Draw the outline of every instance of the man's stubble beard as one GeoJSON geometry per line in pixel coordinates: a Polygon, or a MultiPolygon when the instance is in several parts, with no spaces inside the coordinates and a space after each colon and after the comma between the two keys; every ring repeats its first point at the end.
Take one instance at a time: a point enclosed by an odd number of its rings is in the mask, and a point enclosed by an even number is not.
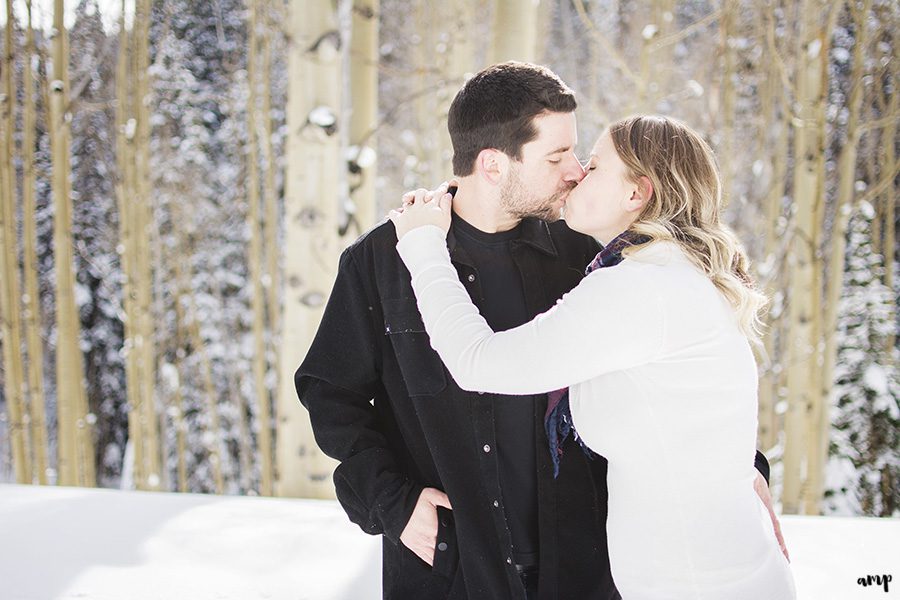
{"type": "Polygon", "coordinates": [[[501,208],[510,216],[519,219],[533,217],[549,222],[553,222],[561,219],[561,210],[556,207],[560,199],[565,198],[576,185],[564,181],[564,187],[555,191],[549,198],[539,198],[526,187],[519,176],[518,169],[513,169],[500,192],[500,198],[501,208]]]}

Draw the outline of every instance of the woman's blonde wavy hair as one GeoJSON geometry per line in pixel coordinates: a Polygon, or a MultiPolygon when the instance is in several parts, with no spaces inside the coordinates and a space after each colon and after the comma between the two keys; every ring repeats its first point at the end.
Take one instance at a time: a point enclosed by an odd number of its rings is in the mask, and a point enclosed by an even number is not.
{"type": "Polygon", "coordinates": [[[722,201],[720,177],[713,152],[706,142],[688,126],[674,119],[660,116],[634,116],[612,123],[608,131],[618,155],[627,168],[628,178],[636,184],[645,176],[653,184],[652,196],[629,230],[651,237],[648,244],[658,241],[673,241],[679,245],[694,264],[704,272],[734,307],[742,331],[753,343],[758,343],[762,334],[761,313],[767,303],[766,297],[757,290],[748,272],[748,257],[733,231],[719,220],[722,201]]]}

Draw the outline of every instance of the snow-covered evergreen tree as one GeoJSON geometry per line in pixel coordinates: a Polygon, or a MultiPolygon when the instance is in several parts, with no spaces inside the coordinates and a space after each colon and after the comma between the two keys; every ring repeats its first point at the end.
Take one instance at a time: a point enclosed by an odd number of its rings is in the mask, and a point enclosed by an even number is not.
{"type": "MultiPolygon", "coordinates": [[[[245,134],[243,67],[246,45],[242,3],[232,0],[215,3],[199,3],[180,0],[160,0],[153,3],[151,37],[153,104],[151,151],[153,185],[161,243],[165,249],[157,279],[163,304],[164,325],[159,328],[158,348],[166,364],[181,363],[180,391],[183,397],[188,446],[187,456],[188,488],[192,491],[215,491],[215,469],[210,457],[217,452],[227,492],[240,492],[238,480],[239,412],[246,404],[235,393],[240,387],[236,374],[250,372],[248,357],[229,350],[249,332],[249,306],[247,281],[243,153],[245,134]],[[217,432],[209,408],[205,370],[208,363],[212,374],[212,395],[219,415],[217,432]],[[178,291],[173,261],[180,261],[189,278],[188,289],[178,291]],[[175,301],[183,310],[182,338],[175,338],[175,301]],[[191,333],[193,327],[199,327],[199,343],[191,333]]],[[[174,421],[166,429],[167,465],[171,471],[177,463],[174,421]]]]}
{"type": "Polygon", "coordinates": [[[872,250],[871,226],[875,213],[871,204],[862,203],[850,222],[844,277],[844,289],[840,303],[837,335],[839,340],[832,413],[833,428],[826,497],[826,509],[833,514],[892,516],[900,515],[900,374],[897,369],[897,348],[885,349],[885,340],[896,328],[893,312],[894,293],[882,283],[883,258],[872,250]]]}
{"type": "Polygon", "coordinates": [[[115,116],[110,100],[114,95],[114,44],[104,31],[101,15],[95,0],[81,0],[76,8],[75,22],[70,33],[71,61],[71,78],[77,85],[72,127],[73,237],[77,285],[76,299],[80,314],[89,410],[98,417],[95,425],[98,484],[116,486],[121,470],[127,434],[127,412],[124,359],[120,351],[123,345],[124,331],[121,316],[121,266],[116,248],[119,242],[118,215],[113,175],[116,170],[115,145],[115,116]]]}

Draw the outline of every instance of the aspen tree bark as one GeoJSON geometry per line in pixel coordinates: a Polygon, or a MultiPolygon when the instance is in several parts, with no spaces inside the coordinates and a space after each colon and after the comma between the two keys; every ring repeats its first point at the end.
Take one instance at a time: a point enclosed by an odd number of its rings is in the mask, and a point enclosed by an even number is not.
{"type": "MultiPolygon", "coordinates": [[[[770,2],[763,11],[762,26],[768,52],[774,59],[767,62],[767,73],[761,91],[763,124],[760,139],[760,156],[771,155],[771,175],[764,201],[765,238],[764,243],[764,262],[767,266],[764,281],[765,294],[773,300],[778,292],[783,266],[780,257],[785,254],[784,239],[778,224],[782,216],[782,204],[787,179],[789,140],[789,127],[782,122],[790,112],[783,82],[782,63],[776,40],[774,8],[770,2]]],[[[776,412],[776,405],[784,379],[781,362],[773,362],[779,354],[777,344],[784,336],[784,314],[782,310],[778,315],[773,308],[766,315],[767,328],[763,339],[765,351],[764,361],[767,365],[760,380],[759,391],[759,443],[764,450],[774,447],[781,429],[776,412]]]]}
{"type": "MultiPolygon", "coordinates": [[[[274,28],[270,13],[265,12],[266,18],[262,25],[266,35],[262,35],[263,64],[261,73],[262,103],[261,111],[262,119],[262,148],[264,165],[263,186],[264,215],[263,232],[263,243],[265,250],[265,259],[263,283],[267,293],[266,306],[270,335],[269,347],[275,364],[273,369],[276,379],[280,371],[277,364],[278,356],[277,341],[281,327],[280,320],[281,314],[280,297],[281,281],[279,269],[280,246],[279,239],[279,214],[276,184],[276,162],[273,143],[271,98],[272,84],[272,48],[270,31],[274,28]]],[[[276,381],[275,390],[279,389],[276,381]]]]}
{"type": "Polygon", "coordinates": [[[134,148],[135,120],[131,115],[133,103],[130,98],[132,90],[129,66],[133,63],[130,57],[133,52],[134,29],[128,30],[125,26],[125,0],[123,0],[119,19],[119,47],[117,61],[116,88],[116,124],[117,128],[116,145],[117,168],[116,191],[119,214],[120,260],[123,274],[124,340],[126,383],[126,395],[128,407],[128,442],[132,448],[132,471],[135,488],[144,490],[147,474],[144,457],[144,437],[142,423],[142,387],[138,384],[139,364],[139,354],[135,346],[135,340],[139,335],[134,286],[135,276],[135,251],[133,215],[135,189],[133,152],[134,148]]]}
{"type": "MultiPolygon", "coordinates": [[[[222,468],[224,452],[218,402],[218,396],[212,373],[212,362],[200,328],[200,315],[195,302],[195,295],[191,287],[193,272],[190,261],[183,258],[195,254],[190,233],[187,229],[188,217],[182,210],[178,203],[171,203],[173,232],[177,241],[178,255],[182,260],[175,259],[175,273],[178,295],[175,301],[177,318],[179,326],[179,334],[186,333],[186,339],[181,340],[190,344],[191,351],[199,357],[205,407],[205,417],[209,420],[200,439],[209,440],[206,446],[212,470],[216,493],[222,494],[225,488],[222,468]],[[186,309],[180,305],[186,303],[186,309]]],[[[183,437],[179,442],[179,484],[187,488],[186,475],[183,471],[187,451],[183,437]]],[[[179,364],[179,379],[184,375],[183,364],[179,364]]],[[[187,197],[187,190],[180,190],[180,197],[187,197]]],[[[182,428],[186,437],[187,429],[185,424],[182,428]]],[[[183,406],[179,413],[183,417],[183,406]]]]}
{"type": "Polygon", "coordinates": [[[206,415],[209,420],[208,429],[211,441],[207,448],[211,465],[217,494],[222,494],[224,490],[224,479],[222,469],[222,433],[220,425],[218,402],[218,397],[212,375],[211,360],[200,331],[199,315],[194,300],[193,294],[188,293],[190,321],[188,328],[194,350],[199,353],[201,362],[201,373],[206,403],[206,415]]]}
{"type": "Polygon", "coordinates": [[[458,89],[464,84],[466,75],[475,72],[475,50],[474,41],[471,31],[475,24],[475,11],[473,0],[459,0],[444,7],[446,13],[441,21],[448,24],[446,28],[449,38],[449,44],[444,71],[444,83],[438,91],[438,103],[439,119],[437,131],[433,132],[437,143],[437,152],[439,157],[441,178],[448,178],[452,173],[453,148],[448,129],[447,123],[450,105],[458,89]]]}
{"type": "Polygon", "coordinates": [[[511,60],[534,62],[536,58],[537,48],[537,26],[538,8],[536,2],[522,2],[515,0],[495,0],[493,25],[492,29],[494,36],[491,41],[490,58],[493,63],[511,60]]]}
{"type": "MultiPolygon", "coordinates": [[[[896,206],[898,197],[896,185],[890,185],[883,195],[884,217],[883,254],[885,270],[884,281],[888,289],[897,291],[894,271],[895,257],[897,251],[896,236],[896,206]]],[[[897,173],[897,160],[893,140],[897,140],[897,123],[900,116],[900,99],[895,91],[890,98],[887,114],[895,118],[890,119],[882,133],[882,139],[887,142],[881,145],[884,153],[882,164],[882,173],[897,173]]],[[[885,347],[890,358],[895,354],[891,351],[896,345],[897,337],[894,332],[887,336],[885,347]]],[[[893,70],[893,79],[895,83],[900,79],[900,73],[896,58],[890,62],[893,70]]],[[[897,306],[893,306],[896,317],[897,306]]]]}
{"type": "Polygon", "coordinates": [[[835,334],[845,266],[846,238],[852,207],[856,177],[857,153],[860,135],[859,127],[864,87],[864,53],[867,43],[867,27],[866,23],[872,0],[863,0],[861,7],[852,2],[849,6],[853,17],[855,33],[850,76],[851,88],[847,109],[848,113],[845,139],[840,151],[838,161],[838,191],[837,206],[831,234],[829,268],[824,305],[824,356],[819,381],[821,402],[815,405],[811,414],[809,432],[810,436],[808,476],[809,482],[805,489],[804,510],[805,514],[819,514],[824,491],[825,465],[827,460],[830,429],[829,403],[834,382],[834,370],[837,360],[837,338],[835,334]]]}
{"type": "Polygon", "coordinates": [[[28,362],[28,385],[30,404],[31,435],[36,479],[41,485],[47,485],[48,449],[43,371],[43,345],[41,339],[41,312],[39,300],[39,292],[37,258],[36,193],[36,179],[34,165],[34,155],[36,132],[36,115],[34,95],[35,84],[32,60],[35,55],[35,47],[31,0],[26,0],[26,39],[23,70],[23,153],[23,230],[25,295],[23,300],[28,362]]]}
{"type": "MultiPolygon", "coordinates": [[[[248,491],[253,489],[253,469],[252,458],[255,454],[249,427],[247,412],[242,392],[242,385],[244,374],[242,369],[236,366],[226,369],[226,386],[234,404],[234,409],[237,415],[239,433],[238,446],[239,482],[240,490],[248,491]]],[[[216,290],[216,296],[220,305],[225,306],[223,286],[220,282],[216,290]]],[[[239,362],[236,357],[237,352],[228,352],[225,357],[234,365],[239,362]]],[[[235,320],[233,327],[236,330],[240,328],[240,315],[235,320]]]]}
{"type": "Polygon", "coordinates": [[[55,209],[54,220],[54,248],[56,279],[57,345],[57,400],[58,462],[59,484],[93,486],[94,482],[94,452],[88,420],[83,374],[83,359],[80,347],[80,324],[74,296],[75,283],[71,225],[72,219],[72,208],[69,172],[70,131],[68,114],[68,59],[67,36],[63,20],[63,0],[54,0],[52,43],[52,72],[50,84],[50,133],[53,169],[52,188],[55,209]]]}
{"type": "Polygon", "coordinates": [[[136,123],[134,145],[135,192],[134,199],[135,222],[134,235],[136,254],[134,262],[135,268],[135,287],[138,336],[134,339],[139,363],[139,379],[133,383],[141,386],[141,424],[144,430],[144,459],[146,463],[146,487],[150,490],[159,490],[161,485],[161,458],[159,448],[159,422],[154,393],[156,366],[153,324],[152,295],[153,277],[150,246],[151,230],[155,227],[152,206],[151,181],[149,169],[150,135],[150,81],[149,40],[150,0],[137,0],[135,7],[133,51],[135,83],[135,93],[132,98],[136,123]]]}
{"type": "MultiPolygon", "coordinates": [[[[416,83],[418,90],[414,99],[415,121],[417,130],[423,132],[434,132],[440,128],[438,110],[437,90],[440,86],[438,79],[439,64],[443,57],[436,56],[436,38],[432,33],[435,23],[440,20],[435,14],[434,8],[426,1],[415,2],[415,30],[422,33],[415,44],[412,52],[414,65],[417,74],[416,83]]],[[[412,152],[418,159],[417,174],[422,180],[421,184],[428,187],[434,184],[424,182],[440,182],[444,176],[438,156],[438,138],[433,135],[420,135],[415,138],[416,147],[412,152]]]]}
{"type": "Polygon", "coordinates": [[[722,86],[721,93],[722,97],[721,114],[722,150],[717,154],[720,165],[722,191],[723,199],[726,204],[730,202],[732,190],[732,176],[735,130],[735,108],[736,92],[733,80],[737,75],[736,70],[736,56],[730,40],[732,36],[737,34],[736,28],[737,12],[739,8],[737,0],[724,0],[723,13],[720,25],[721,41],[721,50],[723,58],[723,70],[721,78],[722,86]]]}
{"type": "Polygon", "coordinates": [[[304,357],[316,331],[335,275],[340,249],[338,235],[338,169],[342,168],[338,131],[344,124],[339,115],[341,104],[341,39],[332,2],[328,0],[292,0],[289,21],[288,93],[286,154],[284,306],[280,364],[282,369],[278,400],[277,473],[276,494],[282,496],[333,497],[332,472],[336,463],[321,453],[315,442],[307,414],[298,401],[293,383],[293,373],[304,357]]]}
{"type": "MultiPolygon", "coordinates": [[[[190,284],[185,274],[184,261],[178,258],[187,254],[182,231],[178,224],[177,246],[178,252],[173,261],[175,274],[176,293],[174,303],[176,324],[176,335],[175,368],[178,375],[178,384],[173,392],[174,396],[175,411],[173,423],[176,433],[176,467],[177,485],[180,492],[188,492],[187,467],[187,441],[188,427],[185,417],[184,399],[181,390],[181,382],[186,379],[183,357],[185,356],[188,343],[185,327],[187,322],[184,312],[183,301],[190,293],[190,284]]],[[[173,211],[173,223],[180,224],[184,218],[179,207],[176,203],[172,205],[173,211]]]]}
{"type": "MultiPolygon", "coordinates": [[[[355,237],[374,226],[376,219],[375,179],[377,174],[377,165],[373,133],[377,125],[378,113],[378,70],[379,0],[355,0],[353,8],[350,56],[350,75],[352,99],[352,111],[350,117],[350,144],[352,151],[350,173],[350,196],[354,209],[353,217],[357,225],[356,230],[348,230],[349,237],[355,237]]],[[[440,140],[434,139],[436,144],[441,152],[440,140]]]]}
{"type": "Polygon", "coordinates": [[[259,433],[260,457],[260,494],[268,496],[272,495],[271,429],[266,425],[270,422],[269,393],[265,383],[266,356],[265,347],[265,300],[262,277],[263,271],[263,249],[261,237],[259,162],[257,120],[259,53],[260,38],[259,31],[259,6],[255,0],[250,0],[249,48],[248,59],[248,84],[249,88],[247,112],[248,126],[247,157],[247,186],[249,245],[248,268],[253,287],[251,306],[253,317],[252,327],[255,350],[253,360],[254,388],[256,392],[261,425],[259,433]]]}
{"type": "Polygon", "coordinates": [[[788,514],[798,513],[807,492],[809,429],[811,413],[821,404],[817,364],[818,359],[820,290],[818,276],[817,243],[819,239],[823,197],[823,166],[825,126],[823,108],[827,86],[827,54],[824,47],[830,37],[831,18],[823,28],[819,23],[824,7],[819,0],[804,0],[799,10],[800,28],[796,91],[797,113],[794,117],[794,159],[793,196],[795,211],[791,235],[789,301],[790,338],[787,347],[788,408],[785,418],[785,435],[783,509],[788,514]]]}
{"type": "Polygon", "coordinates": [[[11,0],[6,0],[7,15],[2,66],[2,91],[0,95],[0,252],[0,273],[3,283],[0,289],[0,333],[3,350],[4,390],[9,416],[8,425],[15,477],[17,483],[31,483],[32,479],[28,430],[24,370],[21,351],[20,290],[16,226],[16,175],[14,167],[15,104],[16,94],[13,81],[15,39],[13,27],[14,20],[11,0]]]}
{"type": "MultiPolygon", "coordinates": [[[[816,196],[819,200],[815,205],[813,246],[815,250],[814,257],[813,334],[816,341],[815,360],[811,363],[814,388],[810,397],[812,402],[808,409],[806,430],[805,475],[801,489],[802,493],[803,510],[805,514],[819,514],[820,493],[816,495],[817,478],[824,480],[824,471],[828,445],[830,411],[827,397],[822,392],[823,371],[825,358],[826,338],[834,336],[834,329],[827,329],[826,310],[824,303],[828,300],[826,288],[825,237],[825,209],[826,149],[829,145],[826,113],[828,101],[828,77],[832,35],[842,8],[840,3],[828,3],[819,11],[825,16],[819,39],[821,44],[819,52],[822,85],[816,103],[815,119],[820,131],[821,146],[816,158],[816,169],[818,176],[816,196]]],[[[819,486],[824,487],[824,481],[819,486]]]]}

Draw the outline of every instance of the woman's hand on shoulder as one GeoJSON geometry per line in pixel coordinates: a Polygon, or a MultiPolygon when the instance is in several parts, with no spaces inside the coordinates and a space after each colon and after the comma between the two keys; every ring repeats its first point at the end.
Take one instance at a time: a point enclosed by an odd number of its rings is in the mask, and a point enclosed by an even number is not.
{"type": "Polygon", "coordinates": [[[448,192],[449,185],[446,181],[436,189],[430,191],[423,188],[405,193],[402,198],[403,204],[400,209],[390,211],[389,218],[394,223],[398,241],[410,230],[427,225],[435,225],[441,228],[445,233],[449,230],[451,219],[452,196],[448,192]]]}

